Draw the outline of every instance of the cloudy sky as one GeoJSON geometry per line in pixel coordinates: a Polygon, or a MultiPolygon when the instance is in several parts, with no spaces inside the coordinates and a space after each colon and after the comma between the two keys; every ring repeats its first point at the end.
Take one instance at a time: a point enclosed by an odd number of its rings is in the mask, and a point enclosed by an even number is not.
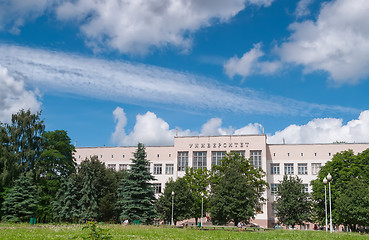
{"type": "Polygon", "coordinates": [[[2,0],[0,4],[0,122],[8,122],[12,114],[23,108],[41,112],[48,130],[65,129],[77,146],[131,146],[140,141],[148,145],[172,145],[174,135],[268,134],[268,143],[326,143],[338,141],[355,142],[369,142],[369,13],[369,0],[295,0],[77,0],[2,0]]]}

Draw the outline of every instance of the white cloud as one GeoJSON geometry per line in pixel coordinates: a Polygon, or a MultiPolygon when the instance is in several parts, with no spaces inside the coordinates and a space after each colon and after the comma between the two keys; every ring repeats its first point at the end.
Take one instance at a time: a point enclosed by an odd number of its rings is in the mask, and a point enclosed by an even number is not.
{"type": "Polygon", "coordinates": [[[212,118],[202,126],[201,133],[201,135],[209,136],[220,135],[230,135],[233,133],[233,129],[232,127],[226,128],[227,129],[221,127],[222,123],[222,120],[219,118],[212,118]]]}
{"type": "Polygon", "coordinates": [[[5,0],[0,2],[0,30],[8,30],[14,34],[18,34],[21,30],[19,28],[23,26],[26,21],[30,21],[44,14],[44,12],[48,5],[48,0],[5,0]]]}
{"type": "MultiPolygon", "coordinates": [[[[256,123],[251,123],[236,130],[232,126],[222,127],[222,120],[219,118],[210,118],[202,127],[200,133],[195,132],[188,129],[183,131],[179,128],[175,129],[171,129],[168,123],[151,112],[142,115],[138,114],[136,117],[136,122],[132,131],[128,134],[124,133],[127,122],[125,114],[122,108],[117,107],[113,113],[116,121],[116,128],[111,138],[113,143],[123,146],[131,146],[136,145],[139,141],[149,146],[158,145],[172,145],[176,134],[179,136],[191,136],[238,135],[262,134],[264,132],[262,124],[256,123]]],[[[283,144],[281,143],[294,144],[331,143],[338,141],[342,141],[350,143],[357,142],[369,142],[369,109],[361,113],[358,119],[351,120],[344,126],[342,119],[331,118],[317,119],[313,119],[305,125],[290,125],[281,131],[277,131],[274,135],[269,134],[267,140],[269,144],[283,144]]]]}
{"type": "Polygon", "coordinates": [[[32,112],[36,112],[40,109],[41,103],[38,101],[36,93],[31,91],[26,90],[25,87],[24,82],[20,80],[16,80],[11,76],[9,75],[8,70],[0,65],[0,122],[10,122],[12,114],[17,113],[21,108],[26,110],[31,109],[32,112]]]}
{"type": "Polygon", "coordinates": [[[186,136],[196,134],[189,131],[189,130],[182,131],[181,129],[170,129],[169,124],[162,119],[157,117],[155,113],[149,112],[142,115],[138,114],[136,117],[136,121],[135,125],[133,129],[128,135],[125,133],[125,129],[127,121],[123,108],[117,107],[113,113],[116,123],[115,132],[112,134],[111,141],[116,144],[122,146],[133,146],[140,142],[146,145],[150,146],[169,145],[173,145],[173,140],[175,135],[178,134],[178,136],[186,136]]]}
{"type": "Polygon", "coordinates": [[[224,69],[227,75],[232,78],[236,75],[239,75],[243,77],[246,77],[253,74],[274,74],[277,70],[281,68],[281,63],[277,61],[269,62],[271,61],[262,61],[258,60],[265,55],[261,49],[261,43],[256,43],[250,51],[245,53],[241,58],[235,56],[227,61],[224,66],[224,69]]]}
{"type": "MultiPolygon", "coordinates": [[[[57,15],[59,20],[77,20],[81,25],[81,30],[88,39],[89,44],[100,47],[106,45],[123,53],[146,53],[151,46],[160,47],[173,45],[187,50],[191,44],[191,39],[189,34],[201,28],[211,25],[214,21],[226,22],[233,17],[245,7],[245,0],[204,0],[200,1],[196,0],[125,0],[127,1],[113,0],[101,1],[95,0],[79,0],[75,1],[67,1],[57,7],[57,15]]],[[[255,1],[255,4],[268,5],[263,1],[255,1]]]]}
{"type": "Polygon", "coordinates": [[[334,118],[314,119],[309,122],[305,125],[291,125],[281,131],[276,132],[276,133],[268,138],[268,143],[283,143],[284,141],[289,144],[302,143],[332,143],[338,141],[342,141],[351,143],[354,142],[369,142],[369,109],[361,113],[358,119],[351,120],[345,125],[343,124],[343,120],[334,118]]]}
{"type": "Polygon", "coordinates": [[[304,66],[306,73],[321,70],[328,72],[332,80],[338,83],[356,83],[360,80],[365,79],[369,77],[369,25],[369,1],[365,0],[337,0],[323,4],[318,17],[316,21],[307,21],[292,23],[289,28],[293,31],[287,42],[283,43],[277,51],[283,61],[298,64],[304,66]]]}
{"type": "Polygon", "coordinates": [[[100,59],[86,58],[80,56],[8,45],[0,45],[0,64],[8,68],[13,75],[20,77],[29,84],[43,91],[73,94],[118,102],[149,106],[157,106],[169,108],[178,107],[188,111],[203,111],[204,109],[214,111],[228,111],[247,114],[292,115],[300,115],[345,112],[359,112],[354,109],[337,106],[331,106],[307,103],[281,97],[268,95],[249,89],[243,89],[226,85],[198,76],[148,65],[136,64],[125,62],[114,62],[100,59]]]}
{"type": "Polygon", "coordinates": [[[297,6],[295,10],[295,14],[297,18],[305,17],[306,16],[310,15],[310,11],[309,6],[312,4],[313,0],[300,0],[297,4],[297,6]]]}

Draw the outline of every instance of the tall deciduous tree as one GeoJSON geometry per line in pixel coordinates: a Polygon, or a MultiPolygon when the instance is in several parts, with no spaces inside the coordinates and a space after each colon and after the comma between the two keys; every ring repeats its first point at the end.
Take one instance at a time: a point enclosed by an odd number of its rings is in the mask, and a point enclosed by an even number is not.
{"type": "MultiPolygon", "coordinates": [[[[320,170],[317,179],[312,181],[311,183],[313,190],[312,195],[314,202],[314,211],[316,218],[315,220],[324,224],[325,215],[324,194],[324,187],[323,180],[329,173],[332,175],[331,188],[332,212],[333,225],[340,224],[347,225],[360,224],[356,222],[349,223],[346,217],[343,216],[336,207],[339,206],[337,202],[337,198],[347,198],[343,195],[349,194],[347,188],[351,185],[354,178],[360,179],[361,184],[369,186],[369,148],[361,153],[355,155],[352,150],[343,151],[334,155],[331,161],[328,161],[320,170]]],[[[355,210],[355,206],[348,206],[354,202],[348,202],[346,210],[347,214],[356,215],[358,219],[362,218],[366,218],[365,214],[359,217],[360,212],[355,210]]],[[[352,186],[350,187],[354,188],[356,187],[352,186]]]]}
{"type": "Polygon", "coordinates": [[[187,168],[185,174],[184,179],[188,188],[189,188],[191,193],[194,200],[193,205],[191,208],[192,215],[195,219],[196,225],[197,225],[198,218],[201,218],[201,214],[202,200],[204,208],[203,211],[205,214],[208,209],[209,202],[208,197],[208,190],[210,185],[209,172],[207,169],[202,169],[200,168],[195,170],[192,168],[187,168]]]}
{"type": "Polygon", "coordinates": [[[301,225],[305,222],[311,221],[310,220],[312,208],[312,203],[309,196],[309,193],[304,190],[304,186],[301,179],[298,177],[284,175],[283,179],[280,183],[277,192],[276,196],[276,201],[274,203],[276,210],[276,216],[279,222],[287,226],[291,225],[293,228],[297,225],[301,225]]]}
{"type": "Polygon", "coordinates": [[[34,217],[36,215],[36,211],[38,207],[38,194],[37,187],[35,186],[31,177],[22,175],[15,181],[14,185],[6,196],[2,208],[3,213],[2,220],[16,222],[22,222],[29,221],[30,217],[34,217]]]}
{"type": "Polygon", "coordinates": [[[174,224],[175,222],[190,218],[193,216],[193,212],[194,200],[193,195],[184,178],[178,178],[175,182],[171,179],[167,182],[164,191],[164,193],[160,196],[155,205],[160,219],[169,222],[171,221],[172,211],[172,199],[173,201],[173,218],[174,224]],[[172,192],[174,193],[172,196],[172,192]]]}
{"type": "Polygon", "coordinates": [[[143,223],[148,224],[152,223],[152,222],[157,215],[154,206],[155,197],[154,193],[154,189],[150,181],[155,180],[155,179],[149,171],[148,167],[150,163],[146,158],[146,153],[145,148],[143,144],[139,143],[137,147],[137,151],[134,153],[134,157],[132,161],[131,169],[129,171],[128,177],[123,181],[119,189],[119,195],[120,197],[119,204],[122,208],[122,211],[120,215],[121,219],[127,218],[131,221],[138,220],[143,223]]]}
{"type": "Polygon", "coordinates": [[[210,202],[210,212],[214,223],[219,224],[225,224],[232,221],[236,224],[241,221],[247,223],[255,217],[258,205],[264,201],[262,195],[267,185],[267,183],[263,180],[264,172],[260,169],[255,169],[251,163],[241,155],[232,152],[228,154],[221,160],[219,165],[212,168],[212,178],[210,202]]]}

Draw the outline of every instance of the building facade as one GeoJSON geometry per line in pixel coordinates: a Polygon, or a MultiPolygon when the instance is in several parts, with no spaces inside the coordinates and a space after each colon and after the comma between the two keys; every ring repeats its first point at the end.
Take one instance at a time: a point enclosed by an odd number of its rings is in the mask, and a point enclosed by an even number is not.
{"type": "MultiPolygon", "coordinates": [[[[263,227],[273,227],[275,223],[275,218],[272,204],[275,199],[274,195],[279,183],[282,179],[284,174],[298,176],[302,179],[307,191],[311,191],[310,181],[316,178],[320,168],[328,161],[330,161],[335,153],[351,149],[356,154],[361,152],[369,148],[369,143],[337,144],[267,144],[267,136],[263,134],[261,135],[241,135],[219,136],[208,136],[174,137],[174,146],[146,146],[147,158],[150,162],[150,171],[156,179],[153,183],[154,184],[156,195],[162,193],[166,182],[171,178],[175,179],[184,176],[186,167],[201,168],[211,169],[212,165],[217,164],[224,157],[227,152],[234,151],[248,158],[250,158],[255,167],[261,167],[266,174],[265,179],[268,183],[270,187],[265,191],[264,198],[268,200],[261,207],[261,211],[256,216],[253,222],[263,227]]],[[[108,168],[112,168],[118,171],[129,169],[133,155],[136,150],[136,146],[132,147],[86,147],[76,148],[75,158],[78,164],[82,161],[93,156],[98,156],[99,160],[105,163],[108,168]]]]}

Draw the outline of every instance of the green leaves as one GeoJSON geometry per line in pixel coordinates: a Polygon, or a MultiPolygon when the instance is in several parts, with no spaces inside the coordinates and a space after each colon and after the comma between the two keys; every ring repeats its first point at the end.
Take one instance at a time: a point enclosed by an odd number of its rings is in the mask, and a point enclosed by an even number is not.
{"type": "Polygon", "coordinates": [[[276,201],[274,205],[276,209],[276,216],[279,222],[287,226],[291,225],[293,227],[296,225],[301,225],[305,222],[311,221],[310,219],[312,208],[312,203],[309,197],[309,193],[304,191],[304,186],[301,179],[296,176],[296,177],[284,175],[283,179],[280,183],[277,192],[277,196],[276,201]]]}

